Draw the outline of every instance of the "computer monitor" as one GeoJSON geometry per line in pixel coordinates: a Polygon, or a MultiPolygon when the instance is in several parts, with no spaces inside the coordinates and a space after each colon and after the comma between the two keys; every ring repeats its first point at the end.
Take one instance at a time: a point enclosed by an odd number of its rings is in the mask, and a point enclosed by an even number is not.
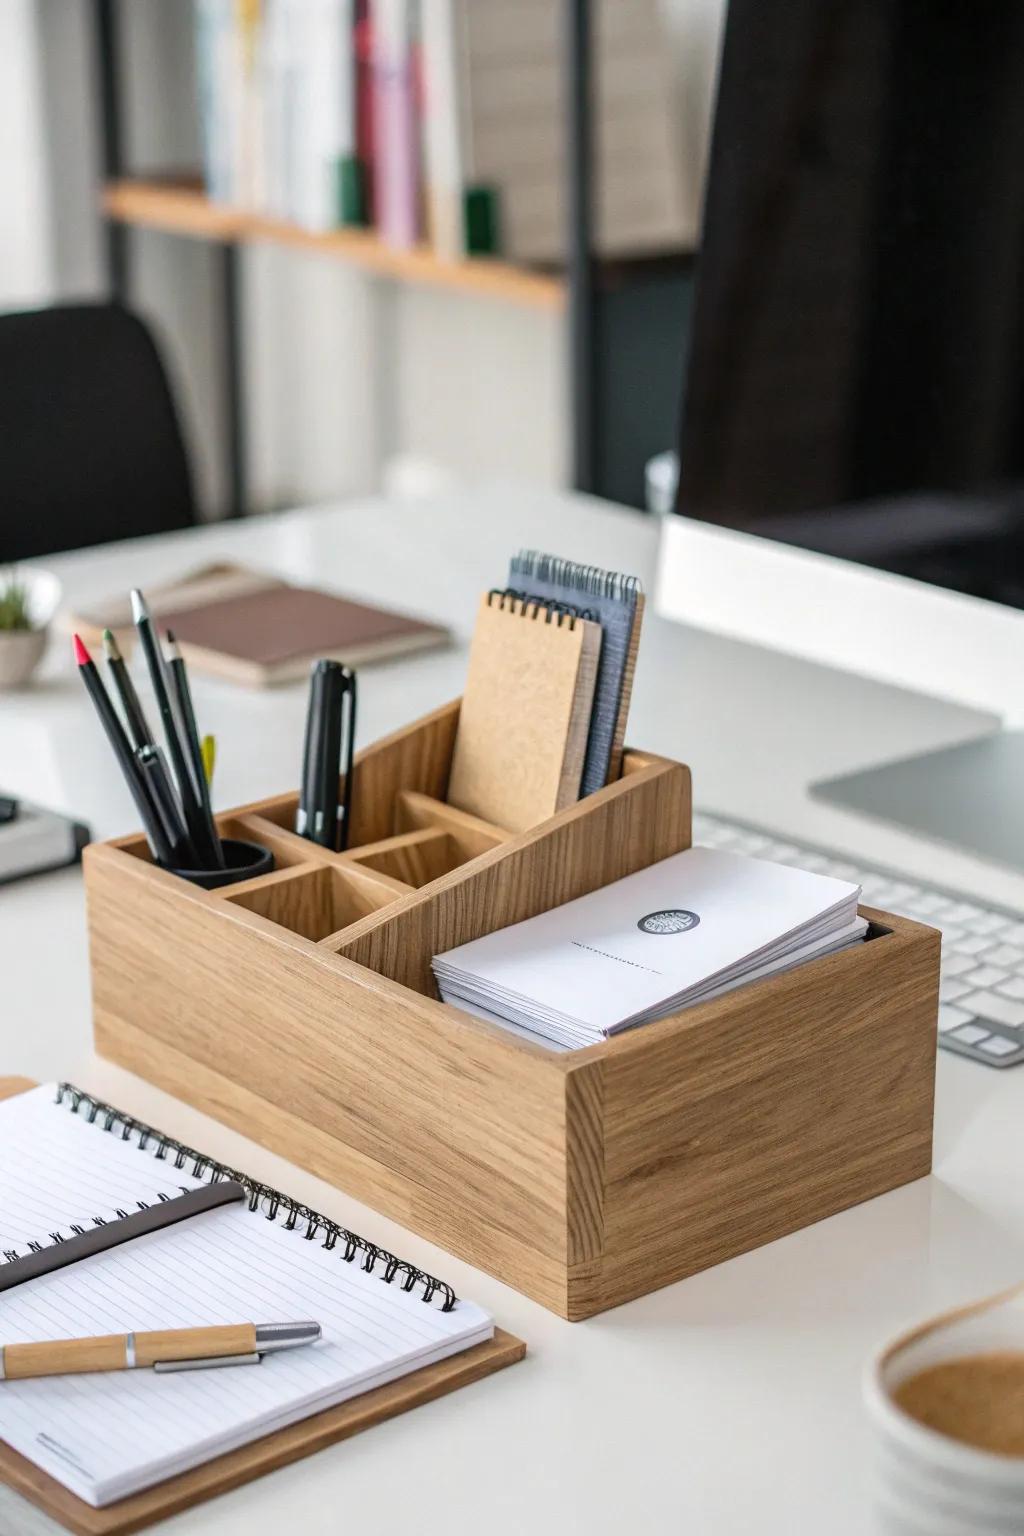
{"type": "MultiPolygon", "coordinates": [[[[680,433],[678,515],[666,518],[657,603],[668,615],[994,712],[1011,724],[1024,721],[1024,80],[1024,8],[1013,0],[964,7],[928,0],[728,1],[680,433]]],[[[887,814],[884,785],[876,806],[861,783],[855,804],[887,814]]],[[[1010,736],[994,746],[1006,774],[1010,736]]],[[[962,793],[965,758],[954,777],[962,793]]]]}

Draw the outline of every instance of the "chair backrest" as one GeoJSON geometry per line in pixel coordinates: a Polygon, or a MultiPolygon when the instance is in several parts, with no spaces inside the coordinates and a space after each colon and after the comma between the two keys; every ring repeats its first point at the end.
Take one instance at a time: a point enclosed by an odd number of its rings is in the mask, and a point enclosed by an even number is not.
{"type": "Polygon", "coordinates": [[[196,509],[185,443],[164,368],[150,332],[138,317],[116,304],[87,304],[0,315],[0,563],[189,526],[196,521],[196,509]]]}

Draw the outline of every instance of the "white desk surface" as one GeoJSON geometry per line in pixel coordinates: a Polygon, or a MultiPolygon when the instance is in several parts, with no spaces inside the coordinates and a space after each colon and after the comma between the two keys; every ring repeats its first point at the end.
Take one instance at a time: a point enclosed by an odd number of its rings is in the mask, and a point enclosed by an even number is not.
{"type": "MultiPolygon", "coordinates": [[[[1024,1180],[1021,1176],[1024,1069],[999,1073],[944,1054],[939,1058],[934,1176],[588,1322],[571,1325],[93,1054],[81,877],[76,869],[0,889],[0,1072],[71,1079],[319,1207],[447,1278],[530,1344],[526,1363],[176,1518],[161,1528],[180,1536],[267,1536],[289,1528],[313,1536],[353,1529],[380,1536],[548,1533],[617,1536],[639,1525],[654,1533],[852,1536],[869,1528],[859,1374],[869,1350],[905,1322],[1024,1279],[1024,1180]]],[[[460,637],[455,648],[362,671],[358,736],[363,744],[460,692],[467,636],[478,591],[503,582],[508,553],[523,544],[640,574],[651,591],[658,526],[651,520],[580,498],[499,486],[435,504],[364,501],[71,554],[47,561],[76,601],[153,583],[217,555],[231,556],[450,622],[460,637]]],[[[809,837],[1024,909],[1024,881],[809,801],[803,787],[814,778],[976,734],[983,722],[968,712],[661,621],[647,617],[628,739],[692,764],[697,803],[809,837]]],[[[61,636],[55,638],[41,682],[27,693],[0,695],[0,787],[89,819],[98,837],[130,830],[135,818],[61,636]]],[[[216,805],[225,807],[285,789],[297,781],[305,688],[251,692],[194,676],[201,728],[218,734],[216,805]]],[[[18,1534],[57,1529],[4,1492],[0,1530],[18,1534]]]]}

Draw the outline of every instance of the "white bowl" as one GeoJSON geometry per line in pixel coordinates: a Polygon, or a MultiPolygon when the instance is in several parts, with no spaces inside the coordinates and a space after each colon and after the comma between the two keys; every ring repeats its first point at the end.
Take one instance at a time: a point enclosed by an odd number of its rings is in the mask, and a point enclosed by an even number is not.
{"type": "Polygon", "coordinates": [[[1024,1530],[1024,1459],[983,1451],[931,1429],[909,1416],[896,1403],[892,1394],[906,1378],[943,1361],[992,1351],[1009,1350],[1024,1352],[1024,1286],[940,1316],[887,1344],[867,1367],[864,1383],[865,1400],[875,1439],[875,1497],[881,1530],[889,1536],[1020,1536],[1024,1530]]]}

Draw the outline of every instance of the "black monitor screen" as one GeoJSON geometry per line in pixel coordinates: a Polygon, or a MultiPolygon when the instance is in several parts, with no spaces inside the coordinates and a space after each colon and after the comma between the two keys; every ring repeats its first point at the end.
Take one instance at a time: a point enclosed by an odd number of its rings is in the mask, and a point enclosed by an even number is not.
{"type": "Polygon", "coordinates": [[[679,512],[1024,607],[1024,6],[1003,0],[730,0],[721,65],[680,442],[679,512]]]}

